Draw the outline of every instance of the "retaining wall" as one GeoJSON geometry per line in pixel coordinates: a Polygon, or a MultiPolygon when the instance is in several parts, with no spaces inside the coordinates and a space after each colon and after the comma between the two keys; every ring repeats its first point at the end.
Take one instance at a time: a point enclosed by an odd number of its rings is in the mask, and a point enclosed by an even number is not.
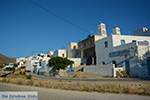
{"type": "Polygon", "coordinates": [[[84,71],[88,73],[97,74],[103,76],[112,76],[113,78],[113,72],[114,74],[113,69],[113,64],[110,64],[106,65],[94,65],[88,66],[84,66],[84,71]]]}

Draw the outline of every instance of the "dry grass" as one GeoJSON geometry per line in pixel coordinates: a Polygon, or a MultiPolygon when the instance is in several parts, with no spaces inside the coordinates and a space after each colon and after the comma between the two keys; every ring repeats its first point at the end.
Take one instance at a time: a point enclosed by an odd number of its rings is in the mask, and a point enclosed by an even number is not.
{"type": "Polygon", "coordinates": [[[0,80],[0,82],[7,83],[9,83],[21,85],[25,85],[41,87],[49,88],[60,89],[67,90],[84,91],[92,92],[95,91],[93,92],[113,93],[117,93],[122,94],[120,93],[127,94],[132,94],[145,95],[150,96],[150,84],[145,84],[135,83],[129,84],[125,84],[119,83],[121,84],[107,83],[100,83],[84,82],[79,82],[65,81],[59,80],[61,81],[47,81],[39,80],[35,79],[37,80],[30,79],[32,80],[22,79],[2,79],[4,80],[0,80]]]}
{"type": "Polygon", "coordinates": [[[17,73],[15,74],[11,74],[7,75],[6,79],[7,78],[11,78],[24,79],[31,79],[33,77],[30,75],[26,75],[25,73],[21,74],[23,73],[19,74],[17,73]]]}
{"type": "Polygon", "coordinates": [[[26,76],[25,75],[15,74],[11,74],[6,77],[8,78],[15,78],[26,79],[26,76]]]}

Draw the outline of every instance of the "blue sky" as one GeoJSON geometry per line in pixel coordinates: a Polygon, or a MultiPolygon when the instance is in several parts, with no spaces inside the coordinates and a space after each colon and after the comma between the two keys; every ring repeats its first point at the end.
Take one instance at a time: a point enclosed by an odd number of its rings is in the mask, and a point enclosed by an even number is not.
{"type": "MultiPolygon", "coordinates": [[[[86,38],[89,34],[84,31],[77,28],[52,15],[36,6],[27,0],[0,0],[0,53],[10,57],[25,57],[30,56],[37,53],[45,53],[50,50],[56,50],[60,48],[65,48],[69,42],[78,42],[86,38]]],[[[91,31],[95,34],[97,34],[97,24],[101,21],[106,24],[107,34],[109,36],[112,32],[112,28],[116,25],[120,27],[122,35],[129,35],[129,30],[132,35],[133,31],[141,28],[144,26],[150,29],[150,0],[31,0],[39,4],[45,8],[60,16],[77,25],[89,31],[91,31]]]]}

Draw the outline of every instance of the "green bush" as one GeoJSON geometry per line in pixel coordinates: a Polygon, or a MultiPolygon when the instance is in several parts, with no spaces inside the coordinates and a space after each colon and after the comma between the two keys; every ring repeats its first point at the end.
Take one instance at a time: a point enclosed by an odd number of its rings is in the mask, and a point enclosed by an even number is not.
{"type": "Polygon", "coordinates": [[[20,71],[19,74],[22,74],[22,71],[20,71]]]}
{"type": "Polygon", "coordinates": [[[20,74],[25,75],[26,75],[25,70],[24,72],[20,71],[19,74],[22,75],[20,74]]]}
{"type": "Polygon", "coordinates": [[[6,68],[5,69],[4,71],[15,71],[15,68],[8,67],[6,68]]]}
{"type": "Polygon", "coordinates": [[[32,75],[27,75],[26,77],[27,79],[31,79],[32,77],[32,75]]]}

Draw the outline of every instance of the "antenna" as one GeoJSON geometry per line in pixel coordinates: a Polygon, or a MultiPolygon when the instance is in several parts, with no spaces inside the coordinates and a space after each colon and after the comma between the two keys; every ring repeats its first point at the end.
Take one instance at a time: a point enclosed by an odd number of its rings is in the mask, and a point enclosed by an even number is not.
{"type": "Polygon", "coordinates": [[[34,50],[32,53],[33,57],[34,55],[34,50]]]}
{"type": "Polygon", "coordinates": [[[65,50],[67,50],[67,47],[65,45],[65,50]]]}

